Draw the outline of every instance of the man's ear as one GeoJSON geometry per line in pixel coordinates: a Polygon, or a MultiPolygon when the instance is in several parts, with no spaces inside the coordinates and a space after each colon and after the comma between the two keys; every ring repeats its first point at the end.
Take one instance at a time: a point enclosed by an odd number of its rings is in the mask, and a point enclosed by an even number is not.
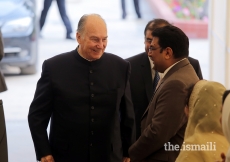
{"type": "Polygon", "coordinates": [[[81,34],[77,32],[76,35],[77,42],[80,44],[80,42],[81,34]]]}
{"type": "Polygon", "coordinates": [[[187,104],[184,109],[184,113],[185,113],[188,118],[189,116],[189,108],[187,104]]]}
{"type": "Polygon", "coordinates": [[[173,57],[173,51],[170,47],[166,47],[164,50],[165,54],[165,59],[167,60],[173,57]]]}

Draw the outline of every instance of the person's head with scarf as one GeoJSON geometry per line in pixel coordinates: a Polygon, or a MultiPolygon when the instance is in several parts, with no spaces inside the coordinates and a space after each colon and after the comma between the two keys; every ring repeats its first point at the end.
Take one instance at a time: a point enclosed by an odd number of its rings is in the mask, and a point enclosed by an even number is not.
{"type": "Polygon", "coordinates": [[[222,102],[222,98],[223,94],[226,89],[223,85],[217,82],[203,80],[199,80],[195,85],[190,96],[188,106],[188,123],[185,134],[184,138],[184,142],[180,149],[182,149],[176,161],[177,162],[193,162],[198,161],[196,162],[202,161],[206,162],[213,161],[221,161],[220,153],[227,151],[228,143],[225,137],[224,137],[220,122],[222,102]],[[198,146],[195,148],[191,148],[191,146],[198,146]]]}

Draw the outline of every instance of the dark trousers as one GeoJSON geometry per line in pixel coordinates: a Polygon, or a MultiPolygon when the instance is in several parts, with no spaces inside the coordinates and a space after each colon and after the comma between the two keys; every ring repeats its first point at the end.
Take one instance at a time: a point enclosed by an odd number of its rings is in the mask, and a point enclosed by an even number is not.
{"type": "MultiPolygon", "coordinates": [[[[136,13],[139,19],[140,17],[141,19],[141,16],[139,6],[139,0],[133,0],[136,13]]],[[[121,0],[122,10],[122,17],[125,18],[127,14],[126,11],[125,0],[121,0]]]]}
{"type": "MultiPolygon", "coordinates": [[[[68,36],[71,32],[72,34],[72,29],[70,21],[66,13],[65,2],[65,0],[56,0],[57,2],[58,7],[60,15],[62,19],[62,21],[63,21],[66,28],[67,34],[68,36]]],[[[40,29],[41,31],[43,27],[46,19],[47,14],[53,0],[44,0],[44,4],[43,9],[41,13],[40,20],[40,29]]]]}
{"type": "Polygon", "coordinates": [[[8,162],[8,157],[7,142],[6,129],[5,122],[4,113],[2,100],[0,98],[0,161],[3,162],[8,162]]]}

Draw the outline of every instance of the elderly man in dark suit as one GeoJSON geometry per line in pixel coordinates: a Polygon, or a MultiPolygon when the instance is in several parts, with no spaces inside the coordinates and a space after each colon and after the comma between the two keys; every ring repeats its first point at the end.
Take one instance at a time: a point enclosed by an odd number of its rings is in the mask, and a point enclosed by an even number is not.
{"type": "Polygon", "coordinates": [[[145,112],[142,117],[141,124],[141,135],[137,141],[130,147],[129,154],[132,162],[157,162],[161,161],[174,162],[179,153],[179,148],[182,144],[187,121],[184,109],[194,84],[199,80],[194,69],[187,58],[189,51],[189,40],[182,30],[174,26],[167,26],[155,29],[152,33],[153,37],[148,55],[154,63],[154,69],[163,74],[161,79],[145,112]],[[174,147],[174,151],[167,151],[164,146],[168,143],[174,147]]]}
{"type": "Polygon", "coordinates": [[[37,159],[43,162],[71,162],[75,161],[84,162],[117,162],[126,161],[128,156],[128,149],[135,140],[135,130],[134,113],[131,98],[129,82],[130,66],[128,62],[115,55],[104,52],[107,44],[107,29],[104,20],[97,14],[83,15],[79,22],[76,36],[79,46],[74,50],[54,57],[44,61],[41,77],[38,82],[35,95],[30,107],[28,118],[30,128],[36,151],[37,159]],[[48,138],[46,130],[51,117],[50,133],[48,138]]]}
{"type": "MultiPolygon", "coordinates": [[[[140,127],[141,119],[141,118],[149,103],[157,84],[156,82],[159,81],[158,74],[158,72],[153,69],[154,65],[152,61],[148,56],[148,51],[153,37],[151,33],[157,28],[162,27],[167,25],[171,25],[169,22],[163,19],[154,19],[150,21],[149,21],[145,28],[144,32],[145,40],[144,42],[145,46],[145,52],[139,54],[131,57],[126,60],[130,62],[131,66],[130,85],[133,103],[135,112],[136,130],[136,138],[140,137],[141,131],[140,127]]],[[[189,57],[188,58],[188,59],[191,64],[196,72],[196,73],[200,79],[203,79],[200,66],[199,61],[193,58],[189,57]]]]}
{"type": "MultiPolygon", "coordinates": [[[[3,107],[3,103],[1,99],[0,100],[0,161],[3,162],[8,162],[8,158],[7,143],[6,129],[5,124],[5,120],[3,107]]],[[[7,90],[7,89],[4,77],[0,69],[0,93],[7,90]]],[[[3,47],[2,34],[0,30],[0,62],[4,55],[4,49],[3,47]]]]}

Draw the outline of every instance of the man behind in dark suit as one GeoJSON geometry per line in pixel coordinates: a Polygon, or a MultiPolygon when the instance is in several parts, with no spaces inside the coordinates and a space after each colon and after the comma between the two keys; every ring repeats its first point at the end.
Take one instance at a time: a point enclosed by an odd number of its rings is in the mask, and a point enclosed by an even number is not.
{"type": "Polygon", "coordinates": [[[128,149],[135,140],[135,130],[134,113],[132,104],[129,84],[130,66],[128,62],[115,55],[104,52],[107,44],[107,29],[104,20],[97,14],[83,15],[79,22],[76,37],[79,45],[76,50],[61,54],[44,61],[41,77],[38,82],[34,98],[31,104],[28,117],[29,124],[35,148],[37,159],[43,162],[116,162],[126,161],[128,156],[128,149]],[[48,138],[46,130],[51,117],[50,133],[48,138]]]}
{"type": "MultiPolygon", "coordinates": [[[[144,32],[145,40],[144,42],[145,46],[145,52],[139,54],[131,57],[126,60],[130,62],[131,66],[130,84],[132,99],[134,107],[135,112],[136,132],[136,138],[138,139],[141,133],[140,125],[141,121],[141,118],[149,103],[154,91],[156,87],[157,86],[153,84],[155,77],[155,71],[153,68],[153,63],[148,56],[148,52],[153,36],[150,34],[157,28],[162,27],[167,25],[171,25],[169,22],[163,19],[154,19],[150,21],[149,21],[145,28],[144,32]]],[[[200,79],[203,79],[200,66],[199,61],[190,57],[188,57],[188,59],[195,70],[197,74],[200,79]]]]}
{"type": "Polygon", "coordinates": [[[174,26],[167,26],[155,29],[152,33],[153,37],[148,55],[154,63],[154,69],[162,73],[162,77],[147,108],[142,117],[141,124],[141,135],[137,141],[130,147],[129,154],[132,162],[157,162],[161,161],[174,162],[179,153],[179,148],[182,144],[187,121],[184,111],[189,96],[194,85],[199,79],[196,74],[194,69],[188,60],[189,46],[189,40],[182,30],[174,26]],[[172,150],[165,149],[165,145],[170,145],[174,146],[174,151],[172,150]]]}

